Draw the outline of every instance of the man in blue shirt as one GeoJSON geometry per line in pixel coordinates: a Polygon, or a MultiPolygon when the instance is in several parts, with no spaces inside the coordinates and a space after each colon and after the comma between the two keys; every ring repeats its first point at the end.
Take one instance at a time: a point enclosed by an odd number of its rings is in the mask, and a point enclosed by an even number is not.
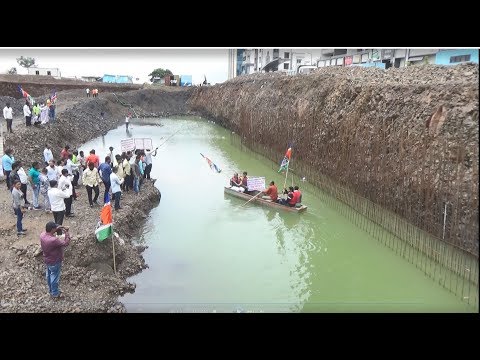
{"type": "Polygon", "coordinates": [[[112,173],[112,169],[110,164],[112,159],[108,156],[105,157],[105,162],[101,164],[98,168],[102,181],[105,187],[104,198],[104,203],[110,188],[111,185],[110,180],[110,174],[112,173]]]}
{"type": "Polygon", "coordinates": [[[9,191],[11,186],[9,178],[10,173],[12,170],[12,165],[14,161],[13,153],[13,149],[9,149],[5,150],[5,153],[2,159],[2,166],[4,174],[6,178],[7,188],[9,191]]]}

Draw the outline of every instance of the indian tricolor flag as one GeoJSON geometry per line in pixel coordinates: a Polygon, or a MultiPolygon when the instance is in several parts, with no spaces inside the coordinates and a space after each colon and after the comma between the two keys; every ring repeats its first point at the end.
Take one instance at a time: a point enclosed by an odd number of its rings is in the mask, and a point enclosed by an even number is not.
{"type": "Polygon", "coordinates": [[[291,146],[289,146],[283,159],[280,165],[280,167],[278,171],[279,173],[288,169],[289,163],[291,157],[291,153],[292,151],[291,146]]]}
{"type": "Polygon", "coordinates": [[[113,232],[112,225],[112,211],[109,194],[108,193],[105,199],[105,203],[101,211],[100,216],[102,225],[95,230],[95,234],[98,241],[100,242],[111,236],[113,232]]]}

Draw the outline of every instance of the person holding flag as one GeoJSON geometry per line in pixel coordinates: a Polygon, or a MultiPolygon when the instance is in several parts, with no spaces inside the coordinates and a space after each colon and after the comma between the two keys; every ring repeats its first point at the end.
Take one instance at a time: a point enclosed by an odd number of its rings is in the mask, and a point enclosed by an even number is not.
{"type": "MultiPolygon", "coordinates": [[[[55,102],[57,98],[56,93],[55,91],[54,94],[49,98],[50,103],[48,111],[49,116],[49,120],[53,123],[55,119],[55,106],[56,108],[55,102]]],[[[48,100],[47,101],[48,103],[48,100]]]]}
{"type": "Polygon", "coordinates": [[[18,85],[18,89],[22,95],[22,97],[26,98],[27,101],[33,106],[35,104],[35,100],[25,91],[23,89],[20,85],[18,85]]]}

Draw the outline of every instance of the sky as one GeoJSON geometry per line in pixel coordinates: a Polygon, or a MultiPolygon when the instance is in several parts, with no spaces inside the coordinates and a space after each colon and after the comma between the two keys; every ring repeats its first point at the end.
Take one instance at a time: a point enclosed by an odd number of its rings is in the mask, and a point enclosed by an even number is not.
{"type": "Polygon", "coordinates": [[[170,69],[174,75],[192,75],[193,84],[198,84],[204,81],[204,74],[210,84],[227,81],[228,49],[214,49],[148,48],[125,48],[121,49],[103,48],[73,48],[69,49],[57,48],[0,48],[0,73],[6,73],[11,67],[16,67],[18,74],[27,74],[26,70],[18,65],[16,58],[21,56],[34,58],[37,67],[59,68],[62,77],[101,76],[105,74],[132,76],[135,83],[149,82],[149,74],[156,68],[170,69]]]}

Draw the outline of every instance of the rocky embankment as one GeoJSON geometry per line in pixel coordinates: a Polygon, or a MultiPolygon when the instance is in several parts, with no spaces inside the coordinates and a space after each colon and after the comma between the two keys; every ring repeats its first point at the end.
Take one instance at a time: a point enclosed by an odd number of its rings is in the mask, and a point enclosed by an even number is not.
{"type": "MultiPolygon", "coordinates": [[[[122,195],[122,209],[114,212],[115,231],[121,240],[115,241],[115,262],[117,273],[113,273],[113,256],[111,239],[98,243],[94,234],[101,207],[89,207],[84,186],[78,188],[79,198],[72,204],[75,216],[64,220],[64,225],[71,227],[72,243],[66,248],[60,283],[64,298],[56,301],[50,298],[45,278],[43,259],[39,244],[39,234],[44,230],[46,222],[53,220],[53,216],[42,211],[27,210],[23,223],[28,235],[21,237],[16,236],[15,217],[11,209],[11,197],[4,182],[0,182],[0,209],[4,219],[0,225],[0,312],[125,312],[122,304],[117,302],[119,295],[133,291],[136,285],[126,282],[127,277],[139,272],[147,266],[142,256],[143,246],[136,245],[133,241],[144,224],[150,210],[159,204],[161,194],[152,181],[145,180],[140,193],[136,195],[131,191],[122,195]]],[[[26,128],[20,120],[14,121],[14,134],[5,134],[6,146],[14,149],[15,158],[28,164],[35,160],[41,160],[45,143],[50,144],[57,158],[62,147],[69,143],[72,149],[81,148],[82,143],[105,133],[123,123],[127,108],[119,103],[113,94],[104,94],[96,99],[84,98],[82,90],[71,90],[58,93],[58,114],[56,122],[40,127],[26,128]],[[100,119],[100,112],[104,113],[104,119],[100,119]]],[[[122,94],[122,102],[133,105],[136,110],[155,116],[160,116],[189,113],[186,105],[189,89],[132,91],[122,94]]],[[[22,99],[16,101],[23,105],[22,99]]]]}
{"type": "Polygon", "coordinates": [[[196,88],[190,102],[193,109],[231,129],[241,136],[246,145],[262,153],[275,162],[281,161],[288,143],[293,146],[294,167],[298,176],[306,176],[308,181],[334,193],[339,184],[372,201],[383,206],[437,237],[442,238],[445,204],[447,208],[445,239],[473,253],[478,255],[478,184],[479,88],[478,64],[463,64],[455,66],[422,65],[384,70],[358,67],[331,67],[319,69],[310,75],[290,76],[279,73],[257,74],[239,77],[217,86],[196,88]]]}

